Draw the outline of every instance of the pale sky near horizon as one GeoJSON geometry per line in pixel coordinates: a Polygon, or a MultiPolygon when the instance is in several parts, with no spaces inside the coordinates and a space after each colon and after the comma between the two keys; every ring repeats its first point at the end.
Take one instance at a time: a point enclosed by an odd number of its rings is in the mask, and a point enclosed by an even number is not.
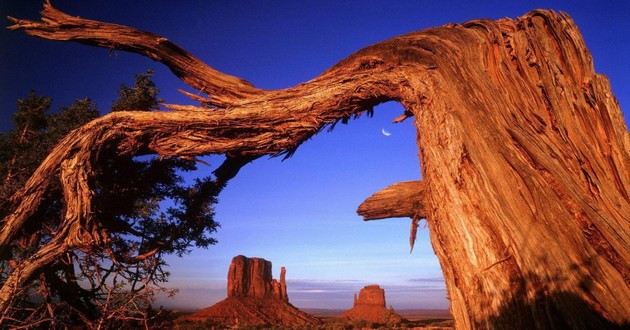
{"type": "MultiPolygon", "coordinates": [[[[225,297],[227,268],[232,257],[239,254],[262,257],[272,261],[275,278],[281,265],[286,266],[289,296],[294,306],[310,308],[344,308],[352,306],[352,295],[365,285],[376,283],[385,288],[388,304],[398,309],[445,309],[448,305],[441,270],[431,247],[426,229],[421,228],[413,255],[408,252],[409,219],[363,222],[354,212],[364,198],[394,182],[420,179],[420,171],[412,119],[394,126],[390,121],[402,112],[399,104],[388,103],[377,107],[373,118],[364,117],[336,127],[332,133],[324,131],[302,145],[295,155],[286,161],[276,158],[259,160],[245,167],[220,196],[215,215],[221,226],[215,236],[220,243],[207,249],[195,250],[184,258],[169,257],[171,276],[169,286],[181,289],[175,299],[158,301],[166,306],[189,309],[207,306],[225,297]],[[387,137],[381,133],[382,128],[392,133],[387,137]]],[[[239,76],[262,88],[284,88],[311,79],[349,54],[371,44],[407,32],[479,18],[515,17],[535,8],[549,8],[568,12],[579,26],[592,53],[597,71],[608,76],[627,120],[630,103],[630,66],[626,57],[630,52],[630,1],[532,1],[528,2],[476,1],[214,1],[82,1],[56,0],[53,4],[73,15],[130,25],[165,36],[221,71],[239,76]]],[[[15,101],[33,89],[54,99],[54,108],[67,104],[76,98],[88,96],[96,101],[102,114],[107,112],[121,83],[132,83],[134,74],[153,69],[161,97],[169,103],[193,103],[176,92],[177,88],[189,89],[160,64],[139,56],[76,44],[45,41],[0,29],[0,130],[11,129],[10,117],[15,108],[15,101]]],[[[1,1],[0,16],[37,18],[41,1],[1,1]]],[[[200,175],[207,175],[211,169],[200,165],[200,175]]],[[[217,166],[217,159],[210,157],[211,164],[217,166]]]]}

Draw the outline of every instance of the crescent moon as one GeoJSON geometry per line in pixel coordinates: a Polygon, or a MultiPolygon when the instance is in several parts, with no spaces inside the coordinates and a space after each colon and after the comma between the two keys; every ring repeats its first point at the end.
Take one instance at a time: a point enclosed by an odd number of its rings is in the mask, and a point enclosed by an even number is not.
{"type": "Polygon", "coordinates": [[[385,136],[387,137],[391,136],[391,133],[387,131],[383,128],[382,127],[381,133],[385,136]]]}

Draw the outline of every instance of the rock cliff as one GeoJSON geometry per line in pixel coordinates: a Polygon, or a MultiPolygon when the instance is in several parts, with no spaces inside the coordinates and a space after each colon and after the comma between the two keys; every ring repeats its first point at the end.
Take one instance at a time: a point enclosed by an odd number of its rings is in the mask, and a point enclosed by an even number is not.
{"type": "Polygon", "coordinates": [[[233,258],[228,271],[228,276],[227,297],[234,297],[269,298],[275,298],[283,301],[288,302],[288,298],[285,279],[286,273],[286,269],[282,266],[281,271],[280,281],[276,280],[272,278],[272,266],[271,262],[261,258],[250,258],[240,255],[233,258]]]}
{"type": "Polygon", "coordinates": [[[401,316],[397,314],[392,310],[386,308],[385,291],[378,285],[368,285],[361,289],[358,295],[354,294],[354,303],[353,307],[342,314],[342,317],[354,321],[367,321],[382,324],[398,324],[403,320],[401,316]]]}
{"type": "Polygon", "coordinates": [[[286,269],[282,266],[279,281],[272,278],[272,266],[271,262],[262,258],[250,258],[240,255],[233,258],[228,271],[227,298],[210,307],[200,310],[193,314],[182,318],[185,320],[202,321],[210,320],[214,323],[224,326],[311,326],[321,323],[318,319],[298,309],[289,303],[286,282],[286,269]]]}

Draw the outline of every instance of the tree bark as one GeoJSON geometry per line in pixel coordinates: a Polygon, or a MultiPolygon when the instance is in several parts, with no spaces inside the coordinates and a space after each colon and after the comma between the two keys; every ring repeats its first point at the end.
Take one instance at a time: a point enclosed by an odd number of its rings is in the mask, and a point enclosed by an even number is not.
{"type": "Polygon", "coordinates": [[[628,195],[630,180],[629,135],[606,78],[594,72],[590,56],[575,25],[567,15],[536,11],[517,20],[477,21],[431,33],[440,38],[440,44],[431,44],[437,68],[424,106],[414,106],[424,177],[430,190],[428,220],[432,242],[444,272],[457,326],[464,328],[608,328],[610,321],[627,324],[630,314],[630,235],[630,206],[628,195]]]}
{"type": "MultiPolygon", "coordinates": [[[[359,51],[312,80],[289,89],[264,91],[210,68],[198,59],[179,61],[177,56],[193,56],[161,37],[117,25],[92,21],[63,14],[46,2],[42,22],[15,20],[12,28],[46,39],[67,40],[137,52],[164,63],[192,87],[212,93],[205,103],[222,109],[172,105],[172,113],[116,112],[100,118],[71,133],[53,150],[16,198],[16,210],[5,219],[0,236],[0,248],[7,250],[36,210],[49,182],[60,168],[68,212],[60,232],[68,246],[107,244],[107,229],[90,216],[90,170],[99,160],[99,149],[114,145],[122,155],[154,153],[167,157],[184,157],[215,153],[253,157],[266,154],[288,154],[323,127],[356,116],[382,101],[397,100],[406,108],[405,116],[415,116],[423,177],[421,194],[405,192],[392,200],[414,199],[404,205],[415,205],[417,210],[394,213],[390,216],[420,215],[427,218],[432,244],[443,269],[456,328],[568,328],[581,329],[627,325],[630,320],[630,136],[606,78],[594,72],[592,60],[576,26],[567,15],[549,11],[533,11],[517,19],[480,20],[403,35],[359,51]]],[[[4,288],[0,292],[0,302],[8,300],[4,288]]],[[[388,210],[382,210],[372,217],[387,216],[388,210]]]]}

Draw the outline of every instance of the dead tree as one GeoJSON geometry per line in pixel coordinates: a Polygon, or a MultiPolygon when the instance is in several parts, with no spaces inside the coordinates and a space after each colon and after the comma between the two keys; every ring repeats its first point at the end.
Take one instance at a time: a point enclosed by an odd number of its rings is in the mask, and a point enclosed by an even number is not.
{"type": "MultiPolygon", "coordinates": [[[[4,308],[13,290],[63,251],[79,246],[108,244],[108,229],[91,215],[90,180],[103,148],[115,146],[121,156],[154,153],[164,157],[193,157],[206,154],[226,154],[230,161],[251,157],[289,153],[322,128],[354,117],[385,101],[399,101],[406,111],[398,120],[414,117],[423,177],[421,182],[396,184],[368,199],[358,211],[369,219],[405,216],[427,219],[432,243],[444,274],[451,303],[450,308],[458,328],[581,328],[622,325],[630,321],[630,136],[606,78],[594,72],[592,59],[576,26],[568,15],[539,9],[516,19],[478,20],[403,35],[360,50],[312,80],[284,90],[261,90],[241,79],[217,71],[163,37],[123,26],[69,16],[46,3],[39,22],[15,19],[11,28],[43,39],[69,41],[140,53],[164,64],[191,87],[208,94],[207,98],[188,94],[203,106],[170,105],[171,112],[116,112],[97,119],[68,135],[49,155],[15,199],[15,211],[4,220],[0,236],[0,249],[6,250],[19,235],[22,227],[30,221],[56,172],[64,187],[66,210],[64,223],[49,244],[19,266],[0,288],[0,305],[4,308]]],[[[232,172],[245,163],[236,161],[232,172]]]]}

